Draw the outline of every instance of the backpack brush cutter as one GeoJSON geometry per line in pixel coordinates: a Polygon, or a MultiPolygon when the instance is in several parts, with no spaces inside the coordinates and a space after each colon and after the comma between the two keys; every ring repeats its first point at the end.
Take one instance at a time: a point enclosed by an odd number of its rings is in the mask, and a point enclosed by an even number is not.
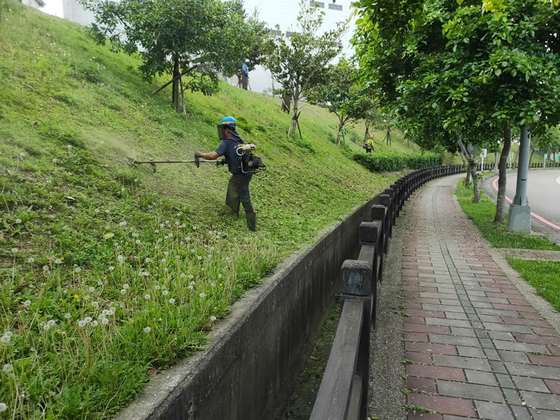
{"type": "Polygon", "coordinates": [[[226,164],[225,159],[214,161],[197,159],[193,160],[153,160],[141,161],[129,158],[127,160],[128,165],[134,167],[145,164],[150,165],[154,174],[156,171],[156,165],[161,164],[195,164],[198,168],[201,163],[213,164],[217,166],[221,166],[226,164]]]}
{"type": "MultiPolygon", "coordinates": [[[[253,150],[257,147],[253,144],[241,144],[236,150],[236,155],[240,162],[240,166],[242,173],[246,174],[255,173],[267,169],[261,158],[253,154],[253,150]]],[[[143,164],[150,165],[154,174],[156,171],[156,165],[161,164],[194,164],[198,167],[202,164],[213,164],[217,166],[222,166],[227,164],[226,159],[215,160],[205,160],[196,158],[193,160],[153,160],[139,161],[128,157],[127,162],[129,166],[136,167],[143,164]]]]}

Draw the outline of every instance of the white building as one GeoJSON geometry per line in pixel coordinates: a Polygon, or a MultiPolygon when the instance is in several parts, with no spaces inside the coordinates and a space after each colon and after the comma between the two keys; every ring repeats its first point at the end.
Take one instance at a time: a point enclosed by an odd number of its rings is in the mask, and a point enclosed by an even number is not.
{"type": "Polygon", "coordinates": [[[94,17],[92,13],[84,8],[77,0],[22,0],[23,4],[33,7],[45,13],[61,18],[66,19],[84,26],[94,22],[94,17]]]}
{"type": "MultiPolygon", "coordinates": [[[[259,19],[265,22],[270,28],[275,29],[277,26],[281,32],[289,32],[297,30],[297,17],[299,10],[300,0],[244,0],[245,8],[249,14],[256,10],[259,19]]],[[[354,28],[353,10],[350,4],[355,0],[324,0],[320,1],[313,1],[314,5],[324,11],[324,17],[323,30],[329,30],[334,28],[338,22],[349,20],[350,26],[345,34],[343,39],[344,47],[344,54],[347,56],[353,56],[353,50],[350,41],[354,28]]],[[[271,93],[274,84],[271,74],[261,66],[257,66],[250,74],[250,90],[267,93],[271,93]]],[[[231,82],[236,84],[236,79],[231,82]]]]}

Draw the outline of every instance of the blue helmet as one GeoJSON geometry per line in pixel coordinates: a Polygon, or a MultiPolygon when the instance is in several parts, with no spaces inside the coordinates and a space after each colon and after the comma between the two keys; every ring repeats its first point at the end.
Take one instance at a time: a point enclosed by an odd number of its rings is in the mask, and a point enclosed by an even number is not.
{"type": "Polygon", "coordinates": [[[234,117],[230,116],[224,116],[221,120],[219,124],[220,125],[236,125],[237,121],[234,117]]]}

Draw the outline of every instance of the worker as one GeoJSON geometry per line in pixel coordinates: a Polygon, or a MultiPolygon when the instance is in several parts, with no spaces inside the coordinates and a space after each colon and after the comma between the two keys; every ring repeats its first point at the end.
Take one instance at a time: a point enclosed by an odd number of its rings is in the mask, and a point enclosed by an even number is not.
{"type": "Polygon", "coordinates": [[[248,90],[249,76],[249,69],[248,65],[250,61],[249,59],[246,59],[244,63],[242,64],[241,69],[241,77],[242,87],[244,90],[248,90]]]}
{"type": "Polygon", "coordinates": [[[215,160],[222,156],[225,158],[229,170],[232,175],[229,181],[226,198],[226,204],[235,215],[239,216],[240,203],[243,204],[245,212],[248,230],[256,231],[256,216],[251,202],[249,186],[253,174],[243,171],[241,155],[239,147],[244,144],[236,130],[236,125],[237,121],[234,117],[228,116],[224,116],[218,125],[218,133],[221,142],[215,151],[206,153],[200,152],[195,152],[195,160],[201,159],[211,160],[215,160]]]}
{"type": "Polygon", "coordinates": [[[373,142],[370,140],[366,140],[363,145],[364,150],[365,148],[366,153],[371,153],[374,151],[373,142]]]}

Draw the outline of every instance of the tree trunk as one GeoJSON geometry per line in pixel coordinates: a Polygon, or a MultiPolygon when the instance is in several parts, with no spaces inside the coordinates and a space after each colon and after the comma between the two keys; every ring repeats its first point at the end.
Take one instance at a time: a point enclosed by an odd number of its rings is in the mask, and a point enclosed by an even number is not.
{"type": "Polygon", "coordinates": [[[472,181],[471,176],[471,157],[469,153],[462,140],[459,138],[458,140],[458,144],[461,152],[461,156],[463,161],[463,164],[467,166],[466,176],[464,180],[464,184],[467,188],[468,187],[470,186],[472,181]]]}
{"type": "Polygon", "coordinates": [[[292,113],[291,124],[288,133],[288,137],[293,138],[297,128],[298,130],[298,117],[299,119],[298,105],[299,97],[294,94],[293,98],[292,99],[293,104],[292,109],[292,113]]]}
{"type": "Polygon", "coordinates": [[[365,123],[365,124],[364,143],[368,141],[370,137],[370,124],[367,120],[365,123]]]}
{"type": "Polygon", "coordinates": [[[497,223],[503,223],[505,215],[505,200],[506,192],[507,170],[507,163],[511,148],[512,139],[511,136],[511,129],[509,126],[504,129],[503,136],[503,145],[499,161],[498,170],[499,172],[496,211],[494,222],[497,223]]]}
{"type": "Polygon", "coordinates": [[[480,201],[479,174],[478,174],[475,160],[471,158],[470,160],[469,158],[469,167],[470,169],[473,186],[473,203],[479,203],[480,201]]]}
{"type": "Polygon", "coordinates": [[[173,78],[172,89],[172,102],[175,109],[179,113],[183,112],[183,106],[181,98],[181,75],[178,57],[174,57],[173,69],[173,73],[172,78],[173,78]]]}
{"type": "Polygon", "coordinates": [[[387,126],[386,133],[386,144],[387,146],[391,146],[392,142],[391,135],[391,126],[387,126]]]}
{"type": "Polygon", "coordinates": [[[344,123],[343,121],[339,119],[338,129],[337,130],[336,143],[338,146],[341,142],[341,139],[344,127],[344,123]]]}

